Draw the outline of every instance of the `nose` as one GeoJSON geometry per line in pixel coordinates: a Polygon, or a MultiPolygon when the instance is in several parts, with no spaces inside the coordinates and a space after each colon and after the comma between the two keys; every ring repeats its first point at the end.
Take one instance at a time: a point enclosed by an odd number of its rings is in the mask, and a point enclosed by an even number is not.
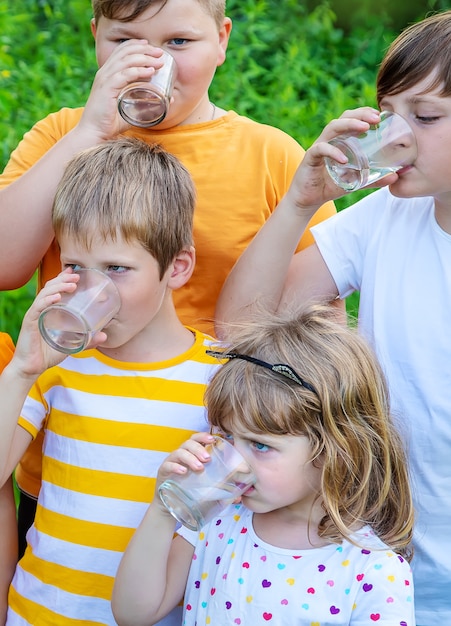
{"type": "Polygon", "coordinates": [[[241,445],[238,441],[234,441],[233,445],[236,450],[242,458],[242,462],[237,466],[237,472],[247,475],[253,473],[252,462],[245,445],[241,445]]]}
{"type": "Polygon", "coordinates": [[[239,464],[237,468],[236,467],[236,471],[242,474],[248,474],[252,473],[252,469],[249,465],[244,459],[243,462],[239,464]]]}

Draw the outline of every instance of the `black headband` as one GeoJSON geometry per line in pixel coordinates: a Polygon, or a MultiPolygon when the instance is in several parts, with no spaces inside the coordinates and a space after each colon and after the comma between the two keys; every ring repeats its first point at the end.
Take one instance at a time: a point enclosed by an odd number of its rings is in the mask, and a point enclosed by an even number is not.
{"type": "Polygon", "coordinates": [[[276,363],[278,364],[272,364],[257,358],[248,355],[231,352],[224,352],[207,350],[206,353],[211,356],[221,359],[240,359],[262,367],[287,378],[293,381],[317,395],[318,395],[314,387],[300,376],[296,372],[292,367],[286,364],[276,363]]]}

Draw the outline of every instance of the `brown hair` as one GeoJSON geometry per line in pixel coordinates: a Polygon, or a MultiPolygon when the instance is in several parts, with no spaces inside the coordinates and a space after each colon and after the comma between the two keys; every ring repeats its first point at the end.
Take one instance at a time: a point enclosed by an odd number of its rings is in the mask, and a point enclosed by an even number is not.
{"type": "MultiPolygon", "coordinates": [[[[95,22],[97,23],[100,17],[104,17],[108,19],[129,22],[134,20],[138,17],[148,8],[153,5],[161,5],[161,9],[167,2],[167,0],[92,0],[92,5],[95,22]]],[[[208,14],[212,16],[219,29],[222,25],[223,20],[225,13],[225,0],[197,0],[208,14]]]]}
{"type": "Polygon", "coordinates": [[[134,138],[118,138],[81,152],[68,163],[55,195],[52,217],[56,240],[63,233],[69,235],[89,249],[94,235],[115,240],[119,234],[127,241],[137,240],[160,264],[160,279],[178,253],[192,246],[193,215],[195,203],[194,185],[189,173],[176,157],[168,153],[159,145],[151,145],[134,138]]]}
{"type": "Polygon", "coordinates": [[[410,88],[426,78],[430,78],[430,83],[427,87],[427,92],[440,87],[442,96],[451,96],[451,10],[433,15],[406,28],[395,40],[389,48],[380,66],[377,79],[377,99],[379,103],[384,96],[394,95],[410,88]]]}
{"type": "Polygon", "coordinates": [[[390,416],[388,392],[382,371],[370,347],[356,331],[339,323],[330,308],[322,305],[312,305],[292,317],[288,314],[260,315],[253,321],[231,329],[227,338],[227,351],[245,354],[268,362],[289,364],[306,383],[306,387],[280,374],[237,358],[227,361],[214,376],[206,392],[206,402],[211,427],[233,433],[233,423],[239,422],[240,428],[256,434],[308,436],[312,449],[312,461],[321,457],[322,481],[320,497],[325,513],[319,526],[319,535],[332,542],[340,543],[344,537],[353,542],[352,533],[363,524],[369,524],[380,538],[395,550],[410,558],[413,521],[413,508],[404,446],[390,416]]]}

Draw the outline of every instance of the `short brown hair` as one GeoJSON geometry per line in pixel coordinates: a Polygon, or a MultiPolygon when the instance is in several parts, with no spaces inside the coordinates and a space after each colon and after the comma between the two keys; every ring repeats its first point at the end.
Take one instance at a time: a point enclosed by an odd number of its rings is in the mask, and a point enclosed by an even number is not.
{"type": "MultiPolygon", "coordinates": [[[[97,24],[100,17],[128,22],[135,20],[138,17],[150,6],[160,4],[164,6],[168,0],[92,0],[94,18],[97,24]]],[[[197,0],[208,14],[212,16],[219,29],[222,25],[223,19],[225,15],[225,0],[197,0]]]]}
{"type": "Polygon", "coordinates": [[[120,235],[127,241],[137,240],[159,263],[161,278],[178,253],[189,248],[192,244],[193,215],[195,203],[195,193],[194,184],[187,170],[178,159],[156,144],[150,145],[138,139],[125,137],[108,141],[98,146],[82,151],[71,159],[57,188],[53,208],[52,217],[56,240],[63,233],[74,238],[89,249],[94,236],[116,239],[120,235]]]}
{"type": "Polygon", "coordinates": [[[395,40],[389,48],[380,66],[377,79],[377,99],[379,103],[384,96],[394,95],[412,87],[424,79],[430,78],[430,83],[427,87],[427,92],[440,87],[442,96],[451,96],[451,10],[433,15],[406,28],[395,40]]]}

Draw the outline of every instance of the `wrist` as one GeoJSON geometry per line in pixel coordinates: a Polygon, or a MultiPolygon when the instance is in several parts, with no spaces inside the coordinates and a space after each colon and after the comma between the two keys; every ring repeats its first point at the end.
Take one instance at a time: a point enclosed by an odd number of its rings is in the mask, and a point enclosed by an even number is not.
{"type": "Polygon", "coordinates": [[[7,384],[11,384],[13,388],[17,388],[19,384],[21,388],[30,389],[42,372],[33,372],[25,363],[23,364],[19,356],[15,355],[8,365],[4,369],[2,373],[2,381],[7,384]]]}
{"type": "Polygon", "coordinates": [[[2,399],[5,416],[14,415],[14,420],[17,424],[17,419],[22,409],[24,403],[30,390],[38,377],[38,374],[30,374],[21,367],[17,367],[15,363],[12,362],[6,366],[1,375],[0,380],[0,395],[2,399]]]}
{"type": "Polygon", "coordinates": [[[177,522],[163,503],[160,498],[157,491],[156,491],[153,499],[148,508],[148,515],[173,525],[175,527],[177,522]]]}
{"type": "Polygon", "coordinates": [[[301,194],[296,194],[296,192],[290,188],[279,204],[279,208],[290,222],[291,222],[294,228],[300,227],[304,229],[306,225],[310,220],[318,209],[320,208],[321,204],[317,204],[311,205],[304,203],[301,194]]]}
{"type": "MultiPolygon", "coordinates": [[[[72,144],[73,150],[75,152],[93,147],[99,145],[112,138],[104,136],[100,129],[96,128],[88,123],[84,122],[83,117],[78,124],[65,135],[66,140],[72,144]]],[[[64,141],[63,137],[60,141],[64,141]]]]}

